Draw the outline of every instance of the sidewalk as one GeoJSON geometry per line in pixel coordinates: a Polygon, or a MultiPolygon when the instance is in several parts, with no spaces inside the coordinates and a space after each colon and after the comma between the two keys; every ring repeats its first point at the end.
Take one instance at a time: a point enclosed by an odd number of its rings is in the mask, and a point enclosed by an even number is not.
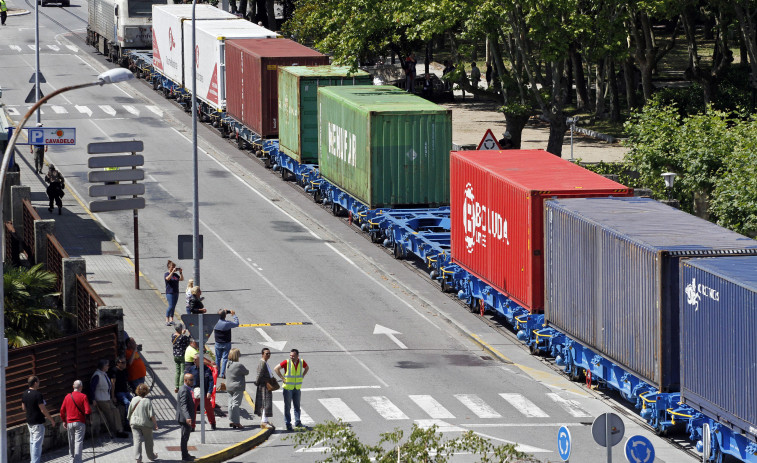
{"type": "MultiPolygon", "coordinates": [[[[134,267],[131,260],[100,225],[86,208],[84,202],[68,188],[63,201],[63,214],[49,213],[43,175],[36,174],[30,162],[32,158],[26,146],[20,146],[15,157],[21,168],[21,183],[31,188],[31,200],[42,219],[56,219],[54,234],[71,257],[86,258],[87,280],[108,306],[119,306],[124,309],[124,329],[143,346],[142,354],[156,376],[150,396],[158,418],[159,430],[155,432],[155,449],[161,461],[181,461],[179,445],[180,436],[179,425],[175,422],[176,396],[174,392],[174,365],[170,337],[175,329],[164,325],[165,298],[155,286],[140,275],[140,290],[134,289],[134,267]]],[[[215,462],[227,460],[264,442],[271,433],[253,425],[252,403],[249,397],[242,405],[242,424],[247,427],[241,431],[230,429],[227,416],[227,394],[218,392],[216,414],[218,430],[212,431],[206,419],[206,444],[200,444],[199,415],[197,430],[189,439],[190,453],[203,462],[215,462]]],[[[84,461],[93,461],[93,443],[97,459],[107,458],[110,463],[135,461],[132,439],[112,439],[105,433],[91,441],[88,432],[85,444],[84,461]]],[[[44,454],[43,460],[47,462],[69,462],[68,448],[44,454]]],[[[143,449],[143,461],[147,461],[143,449]]]]}

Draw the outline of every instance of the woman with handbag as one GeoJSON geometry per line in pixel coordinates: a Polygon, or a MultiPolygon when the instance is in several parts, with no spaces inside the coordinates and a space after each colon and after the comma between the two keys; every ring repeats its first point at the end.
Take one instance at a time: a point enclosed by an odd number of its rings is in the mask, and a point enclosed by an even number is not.
{"type": "Polygon", "coordinates": [[[236,348],[232,348],[229,352],[226,373],[226,390],[229,396],[228,409],[231,428],[242,429],[243,427],[240,423],[240,408],[245,389],[245,377],[249,374],[249,370],[243,365],[239,361],[241,355],[240,350],[236,348]]]}
{"type": "Polygon", "coordinates": [[[259,362],[257,370],[257,378],[255,382],[256,388],[255,405],[254,414],[261,417],[261,429],[275,428],[268,420],[273,416],[272,407],[272,391],[278,389],[279,385],[273,374],[273,372],[267,362],[269,360],[271,353],[267,347],[261,350],[261,359],[259,362]]]}
{"type": "Polygon", "coordinates": [[[136,461],[138,463],[142,463],[142,442],[144,442],[145,450],[149,460],[153,461],[157,459],[158,455],[154,453],[153,431],[158,429],[157,419],[150,399],[145,397],[149,392],[149,387],[143,383],[137,386],[136,391],[137,397],[132,400],[130,404],[127,417],[132,430],[136,461]]]}
{"type": "Polygon", "coordinates": [[[174,326],[175,330],[171,337],[172,343],[172,350],[175,363],[175,393],[179,393],[179,388],[182,384],[184,374],[185,358],[186,350],[190,343],[191,337],[189,332],[180,321],[174,326]]]}

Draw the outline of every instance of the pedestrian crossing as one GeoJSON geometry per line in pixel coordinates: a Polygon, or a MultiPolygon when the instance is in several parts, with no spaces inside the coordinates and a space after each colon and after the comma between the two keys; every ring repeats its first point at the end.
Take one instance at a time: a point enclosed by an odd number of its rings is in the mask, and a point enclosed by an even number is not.
{"type": "MultiPolygon", "coordinates": [[[[529,418],[552,418],[560,420],[566,419],[566,414],[572,418],[588,418],[593,416],[582,408],[578,401],[566,398],[557,393],[547,393],[545,397],[558,406],[549,408],[552,415],[520,393],[501,393],[489,403],[476,394],[457,394],[447,398],[436,398],[430,395],[408,395],[409,402],[405,402],[402,398],[393,400],[386,396],[365,396],[349,404],[346,398],[319,398],[309,402],[307,393],[303,397],[306,401],[306,406],[301,408],[301,420],[304,425],[311,426],[318,422],[341,419],[345,423],[355,423],[380,417],[388,421],[412,420],[416,422],[435,423],[458,419],[470,419],[470,414],[485,420],[493,420],[529,418]],[[395,402],[403,401],[412,407],[403,411],[395,402]],[[367,409],[372,416],[365,415],[367,409]],[[362,411],[364,416],[360,416],[358,410],[362,411]]],[[[274,400],[273,404],[282,415],[284,411],[284,400],[274,400]]]]}
{"type": "MultiPolygon", "coordinates": [[[[40,44],[40,53],[50,54],[57,53],[64,53],[66,54],[77,53],[81,50],[74,45],[52,44],[40,44]]],[[[33,53],[37,50],[34,44],[26,44],[26,47],[18,45],[10,44],[8,45],[0,44],[0,54],[5,54],[9,51],[13,53],[33,53]]]]}
{"type": "MultiPolygon", "coordinates": [[[[98,119],[105,118],[117,118],[154,117],[163,118],[164,112],[159,107],[152,105],[125,104],[121,105],[52,105],[42,108],[42,114],[48,113],[61,116],[68,115],[67,118],[94,118],[98,119]]],[[[7,113],[11,116],[19,116],[26,113],[30,109],[31,105],[10,105],[6,107],[7,113]]]]}

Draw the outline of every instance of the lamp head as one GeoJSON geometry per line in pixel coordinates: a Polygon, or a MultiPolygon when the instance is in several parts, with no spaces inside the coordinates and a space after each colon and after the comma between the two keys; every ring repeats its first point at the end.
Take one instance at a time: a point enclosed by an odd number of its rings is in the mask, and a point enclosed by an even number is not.
{"type": "Polygon", "coordinates": [[[132,79],[134,78],[134,74],[127,69],[123,68],[115,68],[102,73],[98,77],[98,81],[101,86],[105,84],[116,83],[132,79]]]}
{"type": "Polygon", "coordinates": [[[672,172],[665,172],[667,173],[662,173],[661,175],[664,179],[666,188],[671,189],[674,185],[675,179],[677,176],[677,174],[672,172]]]}

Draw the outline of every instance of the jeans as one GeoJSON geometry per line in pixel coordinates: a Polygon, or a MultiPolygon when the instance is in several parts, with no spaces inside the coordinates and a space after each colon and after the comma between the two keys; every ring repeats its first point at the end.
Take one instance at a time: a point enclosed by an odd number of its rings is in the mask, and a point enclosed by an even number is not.
{"type": "Polygon", "coordinates": [[[175,310],[176,305],[179,297],[179,293],[166,293],[166,298],[168,302],[166,313],[166,318],[173,318],[175,310]]]}
{"type": "Polygon", "coordinates": [[[128,414],[128,408],[133,397],[132,393],[126,392],[115,392],[115,396],[117,404],[122,404],[124,407],[124,414],[123,416],[125,421],[128,414]]]}
{"type": "Polygon", "coordinates": [[[30,451],[31,463],[41,463],[41,456],[45,432],[45,424],[38,424],[36,425],[27,425],[29,430],[30,438],[30,451]]]}
{"type": "Polygon", "coordinates": [[[183,383],[183,377],[185,368],[185,364],[183,356],[181,357],[174,357],[175,365],[175,388],[179,388],[183,383]]]}
{"type": "Polygon", "coordinates": [[[240,424],[240,408],[244,394],[244,389],[236,391],[227,391],[229,396],[228,405],[229,419],[230,423],[240,424]]]}
{"type": "Polygon", "coordinates": [[[291,420],[290,409],[293,402],[294,408],[295,424],[300,424],[300,404],[301,390],[297,389],[287,390],[289,389],[283,389],[284,405],[284,412],[285,422],[287,426],[291,426],[291,420]]]}
{"type": "Polygon", "coordinates": [[[224,343],[220,343],[216,342],[215,346],[216,364],[219,370],[219,376],[225,377],[225,369],[228,361],[228,357],[231,347],[231,342],[224,343]]]}
{"type": "Polygon", "coordinates": [[[142,443],[144,442],[145,449],[148,459],[154,460],[157,456],[154,452],[153,428],[149,427],[136,426],[132,426],[133,440],[133,444],[135,452],[135,459],[139,461],[142,459],[142,443]]]}
{"type": "Polygon", "coordinates": [[[67,424],[67,428],[69,447],[70,463],[82,463],[83,445],[86,427],[84,422],[71,422],[67,424]]]}

